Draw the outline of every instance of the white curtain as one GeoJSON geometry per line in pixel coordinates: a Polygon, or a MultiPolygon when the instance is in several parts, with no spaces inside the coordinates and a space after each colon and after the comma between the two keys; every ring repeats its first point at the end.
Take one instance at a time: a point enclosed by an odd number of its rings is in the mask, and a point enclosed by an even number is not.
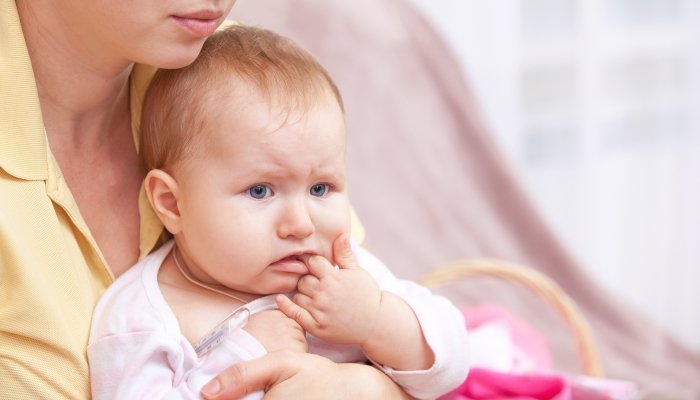
{"type": "Polygon", "coordinates": [[[700,0],[412,0],[444,35],[461,60],[491,126],[545,218],[595,279],[661,323],[689,346],[700,349],[700,0]]]}

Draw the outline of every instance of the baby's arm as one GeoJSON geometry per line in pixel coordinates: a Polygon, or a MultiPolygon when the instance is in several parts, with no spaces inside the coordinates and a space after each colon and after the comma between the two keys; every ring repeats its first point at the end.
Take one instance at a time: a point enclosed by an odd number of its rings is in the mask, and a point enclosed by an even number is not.
{"type": "Polygon", "coordinates": [[[468,338],[462,313],[446,298],[432,294],[429,290],[411,281],[397,279],[381,261],[362,248],[354,247],[354,251],[358,262],[364,268],[375,278],[383,292],[394,294],[408,304],[419,322],[422,334],[434,354],[435,362],[428,370],[409,371],[389,368],[385,365],[376,365],[415,398],[434,398],[446,393],[463,383],[466,378],[469,368],[468,338]]]}
{"type": "MultiPolygon", "coordinates": [[[[188,344],[182,336],[178,342],[173,336],[161,331],[146,331],[111,334],[99,337],[100,331],[99,327],[94,330],[87,351],[90,365],[91,383],[93,399],[189,399],[200,398],[199,393],[201,387],[224,369],[219,362],[207,363],[197,367],[193,361],[196,356],[185,354],[188,344]]],[[[257,340],[268,351],[286,350],[306,352],[307,346],[304,332],[295,321],[289,319],[277,310],[270,310],[254,314],[243,329],[257,340]]],[[[248,395],[245,399],[260,399],[262,393],[248,395]]],[[[255,357],[266,353],[263,349],[250,354],[255,357]]],[[[243,340],[247,340],[246,335],[233,333],[243,340]]],[[[108,321],[101,321],[97,320],[97,325],[107,325],[108,321]]],[[[246,347],[240,348],[249,351],[254,351],[246,347]]]]}
{"type": "MultiPolygon", "coordinates": [[[[191,345],[181,333],[177,320],[157,291],[158,287],[154,270],[161,262],[165,247],[143,260],[115,281],[99,301],[94,312],[87,351],[90,373],[92,395],[94,399],[130,400],[147,399],[191,399],[202,398],[199,394],[201,387],[215,377],[231,364],[264,355],[267,351],[251,335],[242,330],[234,330],[222,345],[203,359],[199,359],[191,345]]],[[[246,399],[261,398],[263,393],[247,395],[246,399]]]]}
{"type": "Polygon", "coordinates": [[[259,312],[251,315],[248,322],[243,329],[257,340],[259,341],[268,353],[281,350],[287,350],[306,353],[308,349],[305,332],[296,321],[289,318],[277,309],[259,312]]]}
{"type": "Polygon", "coordinates": [[[376,363],[398,370],[408,371],[427,370],[434,364],[435,356],[423,335],[419,321],[411,308],[404,300],[390,292],[382,291],[382,297],[374,329],[365,342],[361,344],[365,355],[376,363]]]}
{"type": "Polygon", "coordinates": [[[347,237],[341,236],[334,244],[334,254],[340,269],[336,269],[322,257],[314,257],[307,262],[312,275],[305,276],[299,283],[299,294],[295,296],[294,303],[285,298],[278,297],[279,308],[313,335],[332,342],[360,344],[369,358],[412,395],[421,398],[435,397],[448,391],[462,383],[468,370],[466,331],[461,313],[448,301],[411,282],[397,280],[382,263],[364,250],[357,249],[359,265],[348,245],[342,243],[347,237]]]}
{"type": "Polygon", "coordinates": [[[198,397],[199,388],[190,386],[188,377],[184,379],[183,355],[179,344],[161,332],[134,332],[128,334],[107,336],[94,341],[87,348],[90,371],[92,398],[96,400],[103,399],[189,399],[198,397]]]}

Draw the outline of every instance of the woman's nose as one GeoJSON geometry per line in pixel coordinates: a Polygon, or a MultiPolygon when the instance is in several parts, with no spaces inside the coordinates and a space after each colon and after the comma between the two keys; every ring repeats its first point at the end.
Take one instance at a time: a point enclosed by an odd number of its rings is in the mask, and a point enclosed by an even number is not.
{"type": "Polygon", "coordinates": [[[281,238],[295,237],[301,239],[309,236],[315,232],[315,228],[312,222],[309,214],[306,208],[303,204],[291,204],[290,206],[285,208],[279,225],[278,226],[278,236],[281,238]]]}

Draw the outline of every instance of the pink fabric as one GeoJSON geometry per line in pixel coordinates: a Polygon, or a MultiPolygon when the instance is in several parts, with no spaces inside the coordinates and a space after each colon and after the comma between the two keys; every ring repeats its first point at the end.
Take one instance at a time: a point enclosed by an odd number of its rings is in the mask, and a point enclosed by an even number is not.
{"type": "Polygon", "coordinates": [[[551,373],[527,374],[520,374],[494,371],[481,368],[473,368],[465,382],[453,392],[439,399],[442,400],[599,400],[634,399],[638,391],[632,383],[622,381],[596,380],[551,373]]]}
{"type": "Polygon", "coordinates": [[[500,306],[494,305],[485,305],[471,309],[466,308],[462,310],[467,329],[471,330],[485,323],[494,321],[501,321],[505,323],[509,330],[514,346],[519,349],[529,357],[538,368],[543,369],[552,369],[551,357],[548,344],[541,334],[529,325],[517,317],[500,306]]]}
{"type": "Polygon", "coordinates": [[[563,377],[550,375],[520,375],[500,372],[477,368],[473,368],[465,382],[455,391],[463,397],[476,400],[489,399],[489,400],[516,399],[550,400],[561,393],[565,388],[566,383],[563,377]]]}
{"type": "MultiPolygon", "coordinates": [[[[350,198],[367,230],[370,249],[402,278],[416,280],[432,269],[455,260],[482,257],[500,258],[530,266],[550,276],[576,301],[591,324],[601,355],[606,376],[642,382],[650,394],[663,398],[700,399],[700,355],[683,347],[654,323],[591,281],[554,235],[528,199],[512,169],[491,136],[459,66],[447,45],[407,0],[238,0],[230,17],[242,22],[268,27],[293,38],[317,56],[339,86],[346,108],[348,147],[347,158],[350,198]]],[[[546,336],[552,347],[553,364],[560,370],[580,372],[576,346],[567,327],[550,307],[526,289],[491,279],[477,279],[438,291],[462,306],[496,301],[531,323],[546,336]]]]}
{"type": "Polygon", "coordinates": [[[636,385],[627,382],[598,379],[563,374],[552,371],[549,366],[549,352],[545,339],[529,325],[501,307],[488,305],[472,309],[463,309],[466,325],[471,330],[470,351],[473,360],[471,371],[465,382],[442,400],[504,400],[508,399],[549,400],[627,400],[637,393],[636,385]],[[499,330],[508,334],[505,339],[499,335],[499,330]],[[512,361],[503,363],[504,359],[512,361]]]}
{"type": "MultiPolygon", "coordinates": [[[[113,283],[100,300],[95,310],[87,351],[90,367],[93,399],[202,399],[199,393],[203,385],[233,364],[262,356],[266,351],[257,340],[242,330],[236,331],[207,355],[199,359],[191,346],[181,334],[177,320],[163,297],[157,282],[157,276],[160,265],[172,248],[172,240],[141,261],[113,283]]],[[[381,290],[396,294],[409,304],[417,317],[427,342],[435,354],[435,363],[430,369],[421,371],[399,371],[374,363],[413,396],[420,399],[434,398],[450,391],[464,381],[468,370],[468,344],[466,328],[461,313],[447,300],[410,281],[400,281],[377,259],[368,252],[351,242],[358,263],[373,276],[381,290]]],[[[366,362],[367,358],[358,345],[343,345],[323,341],[307,334],[310,353],[322,355],[336,362],[366,362]]],[[[245,306],[252,313],[277,308],[272,295],[253,301],[245,306]]],[[[262,391],[246,395],[245,400],[262,399],[262,391]]]]}

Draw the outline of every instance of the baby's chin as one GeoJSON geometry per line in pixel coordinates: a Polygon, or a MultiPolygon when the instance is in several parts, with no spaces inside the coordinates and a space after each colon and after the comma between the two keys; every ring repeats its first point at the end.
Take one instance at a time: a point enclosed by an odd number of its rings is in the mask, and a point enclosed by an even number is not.
{"type": "Polygon", "coordinates": [[[278,277],[272,282],[266,282],[266,284],[262,285],[257,292],[262,295],[269,295],[281,293],[289,293],[297,290],[298,281],[304,275],[298,274],[284,274],[290,276],[278,277]]]}

